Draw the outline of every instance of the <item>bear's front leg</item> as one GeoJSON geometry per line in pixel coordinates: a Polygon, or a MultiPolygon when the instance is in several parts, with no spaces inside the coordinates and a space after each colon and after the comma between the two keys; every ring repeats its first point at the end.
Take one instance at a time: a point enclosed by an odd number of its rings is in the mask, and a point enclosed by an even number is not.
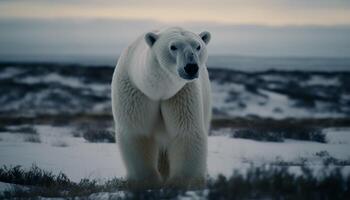
{"type": "Polygon", "coordinates": [[[201,137],[183,137],[179,136],[175,141],[173,141],[168,150],[169,159],[170,173],[169,178],[166,183],[166,187],[184,189],[199,189],[205,187],[206,181],[206,166],[207,146],[207,142],[205,138],[201,137]]]}
{"type": "Polygon", "coordinates": [[[190,188],[204,188],[206,181],[206,171],[207,149],[207,131],[204,124],[203,113],[203,106],[200,91],[195,83],[189,83],[173,97],[166,101],[162,102],[161,107],[162,114],[167,130],[171,136],[170,144],[167,149],[168,153],[169,167],[169,177],[166,183],[167,187],[187,189],[190,188]]]}
{"type": "Polygon", "coordinates": [[[119,135],[119,145],[121,152],[123,158],[127,169],[127,178],[128,186],[132,189],[153,189],[161,187],[162,180],[160,175],[157,169],[158,153],[158,149],[157,145],[152,137],[145,136],[122,132],[119,135]]]}

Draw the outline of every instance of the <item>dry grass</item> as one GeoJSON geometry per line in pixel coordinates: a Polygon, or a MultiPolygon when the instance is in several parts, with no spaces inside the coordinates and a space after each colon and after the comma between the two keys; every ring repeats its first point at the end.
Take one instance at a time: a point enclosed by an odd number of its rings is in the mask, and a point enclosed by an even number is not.
{"type": "MultiPolygon", "coordinates": [[[[226,177],[220,174],[217,178],[209,179],[206,190],[191,191],[200,199],[350,199],[350,176],[343,176],[341,172],[341,168],[334,168],[330,171],[325,166],[322,177],[316,177],[310,168],[303,166],[301,168],[302,173],[298,175],[289,172],[287,167],[262,166],[249,168],[245,174],[235,171],[231,177],[226,177]]],[[[1,198],[34,198],[39,196],[44,197],[61,197],[66,198],[79,197],[86,198],[93,193],[106,192],[114,192],[123,191],[126,195],[121,199],[173,199],[181,197],[188,197],[188,191],[184,190],[175,190],[167,189],[142,191],[132,192],[127,190],[125,181],[115,178],[103,183],[93,180],[83,179],[78,183],[70,181],[67,176],[61,173],[57,175],[34,166],[28,171],[24,170],[19,166],[11,168],[4,167],[0,168],[0,181],[22,185],[26,185],[29,189],[17,189],[13,191],[5,192],[1,198]]]]}
{"type": "Polygon", "coordinates": [[[26,142],[37,143],[41,143],[41,139],[40,139],[39,135],[27,135],[26,137],[25,135],[24,141],[26,142]]]}

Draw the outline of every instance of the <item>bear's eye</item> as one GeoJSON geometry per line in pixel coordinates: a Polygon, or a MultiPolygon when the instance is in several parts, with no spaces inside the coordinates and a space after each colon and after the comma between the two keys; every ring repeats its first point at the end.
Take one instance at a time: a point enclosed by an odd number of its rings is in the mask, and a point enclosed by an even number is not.
{"type": "Polygon", "coordinates": [[[174,51],[178,49],[177,48],[175,45],[171,45],[170,48],[173,52],[174,51]]]}
{"type": "Polygon", "coordinates": [[[196,49],[198,52],[201,48],[201,47],[200,44],[196,49]]]}

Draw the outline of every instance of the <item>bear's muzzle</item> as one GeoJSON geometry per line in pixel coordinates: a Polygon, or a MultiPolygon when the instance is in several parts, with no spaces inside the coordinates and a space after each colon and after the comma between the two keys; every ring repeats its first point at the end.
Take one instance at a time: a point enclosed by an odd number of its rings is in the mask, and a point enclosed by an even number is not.
{"type": "Polygon", "coordinates": [[[184,70],[190,79],[192,79],[198,77],[198,68],[199,70],[198,64],[194,63],[191,63],[187,64],[184,68],[184,70]]]}

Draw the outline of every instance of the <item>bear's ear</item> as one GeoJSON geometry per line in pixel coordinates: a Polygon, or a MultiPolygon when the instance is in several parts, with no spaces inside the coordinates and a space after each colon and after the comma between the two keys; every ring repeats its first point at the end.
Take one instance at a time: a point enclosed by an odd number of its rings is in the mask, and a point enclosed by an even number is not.
{"type": "Polygon", "coordinates": [[[152,32],[149,32],[145,34],[145,39],[146,43],[150,46],[148,47],[152,47],[158,38],[158,35],[152,32]]]}
{"type": "Polygon", "coordinates": [[[199,34],[199,35],[206,45],[207,44],[208,44],[211,38],[211,34],[209,32],[205,31],[204,31],[199,34]]]}

